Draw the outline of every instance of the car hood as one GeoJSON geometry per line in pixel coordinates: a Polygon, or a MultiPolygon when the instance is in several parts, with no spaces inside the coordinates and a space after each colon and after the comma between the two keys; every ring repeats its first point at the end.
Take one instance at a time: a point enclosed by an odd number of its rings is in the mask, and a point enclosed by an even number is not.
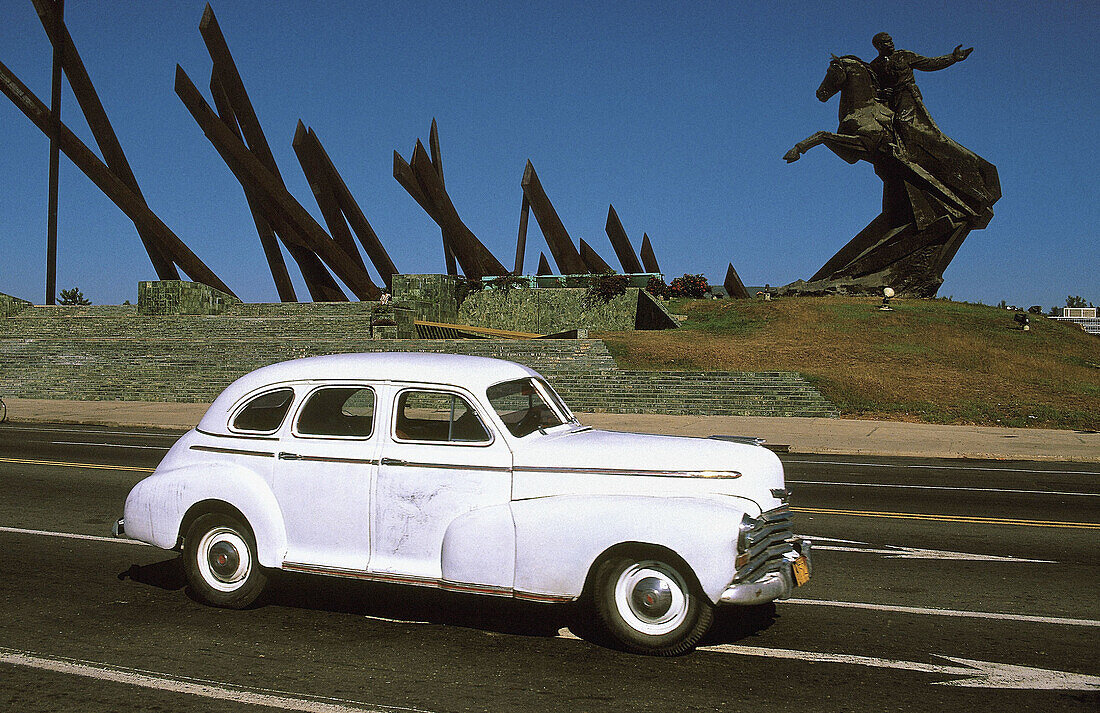
{"type": "Polygon", "coordinates": [[[576,429],[558,434],[537,435],[528,442],[521,441],[514,449],[514,499],[562,494],[631,493],[670,495],[730,495],[750,499],[764,511],[782,504],[771,491],[785,488],[782,465],[775,454],[760,446],[717,440],[584,429],[576,429]]]}

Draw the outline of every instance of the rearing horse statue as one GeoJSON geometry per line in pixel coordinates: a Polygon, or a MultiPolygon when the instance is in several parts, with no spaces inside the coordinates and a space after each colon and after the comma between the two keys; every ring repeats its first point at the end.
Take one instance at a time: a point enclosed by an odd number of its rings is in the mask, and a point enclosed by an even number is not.
{"type": "Polygon", "coordinates": [[[896,147],[893,125],[894,112],[876,99],[877,85],[869,66],[853,54],[840,57],[833,55],[824,78],[816,91],[817,98],[822,102],[826,102],[839,91],[841,95],[839,106],[839,133],[819,131],[796,144],[783,158],[789,163],[794,162],[804,153],[815,146],[823,144],[848,163],[855,164],[861,159],[873,163],[889,149],[896,147]]]}

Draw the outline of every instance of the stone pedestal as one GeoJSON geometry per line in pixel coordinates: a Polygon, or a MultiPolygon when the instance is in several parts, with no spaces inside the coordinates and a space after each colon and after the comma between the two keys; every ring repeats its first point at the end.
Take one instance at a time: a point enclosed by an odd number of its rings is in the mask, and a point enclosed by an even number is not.
{"type": "Polygon", "coordinates": [[[0,318],[5,318],[15,314],[31,306],[31,302],[23,300],[0,292],[0,318]]]}
{"type": "Polygon", "coordinates": [[[210,315],[223,313],[228,306],[241,303],[239,299],[202,283],[183,281],[143,281],[138,283],[138,314],[143,315],[210,315]]]}

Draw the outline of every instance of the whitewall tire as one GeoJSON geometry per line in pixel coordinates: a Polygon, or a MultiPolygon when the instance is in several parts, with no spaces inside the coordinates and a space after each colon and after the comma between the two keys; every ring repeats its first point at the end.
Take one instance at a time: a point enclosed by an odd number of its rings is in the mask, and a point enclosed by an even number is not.
{"type": "Polygon", "coordinates": [[[199,517],[189,528],[184,540],[184,564],[188,581],[196,597],[206,604],[229,608],[244,608],[253,603],[263,591],[267,578],[257,560],[255,542],[251,530],[236,518],[225,514],[213,513],[199,517]]]}

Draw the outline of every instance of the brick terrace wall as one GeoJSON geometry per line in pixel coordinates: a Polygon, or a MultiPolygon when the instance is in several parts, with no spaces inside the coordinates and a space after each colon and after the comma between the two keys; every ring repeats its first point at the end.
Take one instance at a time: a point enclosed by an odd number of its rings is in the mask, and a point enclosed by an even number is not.
{"type": "Polygon", "coordinates": [[[417,310],[417,319],[445,323],[455,323],[458,317],[459,309],[456,293],[459,277],[439,274],[421,274],[419,275],[394,275],[392,280],[393,296],[394,300],[409,303],[417,310]]]}
{"type": "Polygon", "coordinates": [[[605,303],[598,298],[589,300],[586,288],[542,289],[485,290],[469,294],[458,309],[458,320],[460,324],[542,334],[550,334],[573,329],[585,329],[607,331],[622,331],[635,329],[639,289],[629,287],[625,293],[605,303]]]}
{"type": "Polygon", "coordinates": [[[574,411],[620,413],[698,414],[711,415],[838,417],[838,410],[796,372],[686,372],[617,370],[611,372],[589,373],[546,373],[547,377],[574,411]]]}
{"type": "Polygon", "coordinates": [[[577,411],[769,415],[835,416],[837,411],[797,374],[779,372],[757,373],[726,373],[648,372],[619,370],[602,340],[385,340],[370,338],[373,303],[264,305],[231,304],[223,315],[181,315],[154,317],[139,314],[137,306],[32,307],[0,321],[0,394],[16,397],[94,400],[210,401],[234,379],[258,367],[284,360],[320,354],[391,350],[466,354],[501,358],[525,364],[543,373],[577,411]]]}
{"type": "Polygon", "coordinates": [[[138,312],[144,315],[187,315],[220,314],[230,305],[240,303],[239,299],[202,283],[183,281],[143,281],[138,283],[138,312]]]}
{"type": "Polygon", "coordinates": [[[460,304],[456,292],[461,278],[447,275],[394,275],[393,298],[415,310],[417,319],[514,331],[548,334],[577,329],[614,331],[676,328],[678,324],[664,306],[637,287],[628,288],[626,294],[606,302],[588,297],[587,285],[600,278],[593,276],[558,276],[542,288],[483,289],[467,293],[460,304]],[[561,282],[561,288],[549,286],[561,282]]]}

